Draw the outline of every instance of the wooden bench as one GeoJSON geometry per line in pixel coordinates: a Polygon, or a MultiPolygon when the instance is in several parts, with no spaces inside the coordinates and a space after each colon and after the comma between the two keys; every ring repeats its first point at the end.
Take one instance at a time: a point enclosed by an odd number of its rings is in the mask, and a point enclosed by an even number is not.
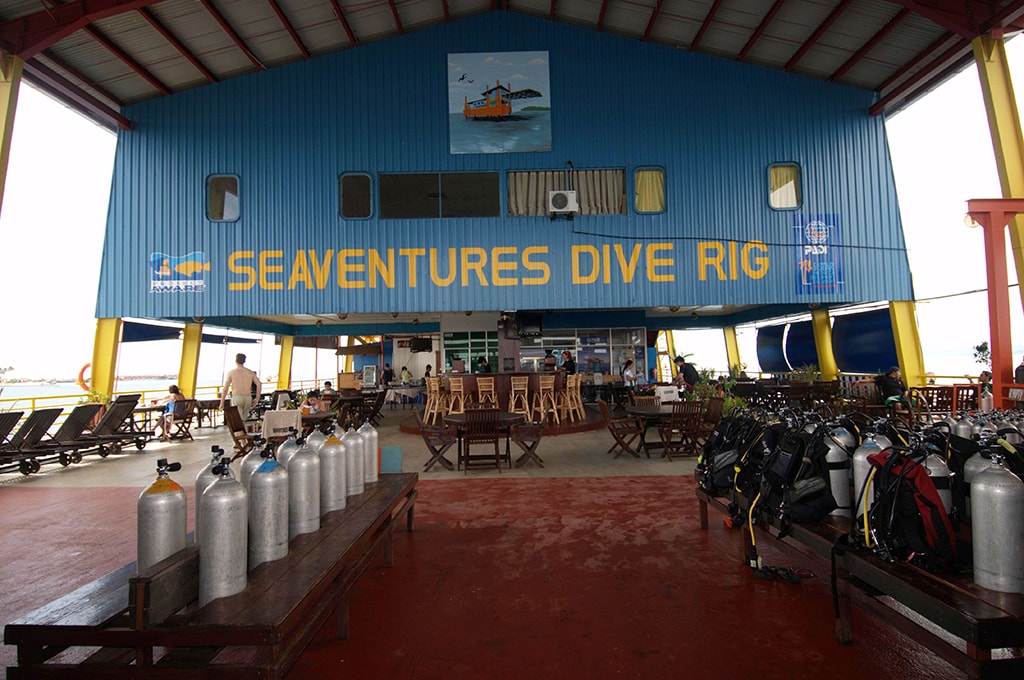
{"type": "MultiPolygon", "coordinates": [[[[1001,593],[977,587],[968,575],[930,573],[908,564],[889,563],[866,551],[848,551],[835,554],[839,595],[839,617],[836,621],[836,640],[843,645],[852,642],[852,613],[850,603],[855,602],[973,678],[1024,678],[1024,595],[1001,593]],[[996,659],[993,650],[1008,650],[996,659]]],[[[827,562],[837,539],[850,531],[850,521],[843,517],[830,516],[813,524],[793,524],[789,535],[782,541],[772,541],[772,545],[793,550],[806,557],[827,562]]],[[[728,509],[724,499],[709,496],[698,486],[700,528],[707,529],[709,506],[727,515],[728,509]]],[[[759,523],[756,530],[760,535],[776,538],[779,532],[773,527],[759,523]]],[[[750,533],[744,526],[743,558],[750,553],[750,533]]]]}
{"type": "Polygon", "coordinates": [[[379,482],[366,485],[365,493],[348,498],[348,507],[322,517],[321,530],[292,539],[287,557],[260,565],[249,573],[245,591],[198,607],[198,551],[194,544],[136,576],[133,562],[5,626],[5,644],[17,645],[18,665],[8,669],[8,679],[60,677],[151,678],[171,677],[266,678],[282,678],[333,612],[336,616],[335,631],[338,638],[348,637],[348,591],[376,555],[382,552],[385,567],[393,564],[392,535],[403,514],[411,531],[418,474],[381,474],[379,482]]]}

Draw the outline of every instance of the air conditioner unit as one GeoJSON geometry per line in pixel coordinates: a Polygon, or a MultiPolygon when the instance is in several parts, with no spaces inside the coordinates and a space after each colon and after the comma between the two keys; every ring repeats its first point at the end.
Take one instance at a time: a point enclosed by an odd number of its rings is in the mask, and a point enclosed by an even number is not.
{"type": "Polygon", "coordinates": [[[577,199],[576,191],[572,190],[555,190],[548,193],[548,208],[550,213],[577,213],[579,210],[577,199]]]}

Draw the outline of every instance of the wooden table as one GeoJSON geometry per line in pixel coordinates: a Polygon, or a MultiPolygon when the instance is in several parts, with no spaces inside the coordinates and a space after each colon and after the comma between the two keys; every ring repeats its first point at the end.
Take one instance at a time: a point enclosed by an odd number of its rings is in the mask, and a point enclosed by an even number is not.
{"type": "Polygon", "coordinates": [[[216,413],[221,410],[220,403],[220,399],[207,399],[203,400],[197,400],[197,413],[196,417],[198,422],[198,426],[202,427],[203,418],[209,419],[210,427],[216,427],[216,413]]]}
{"type": "Polygon", "coordinates": [[[166,410],[166,404],[158,405],[138,406],[133,409],[132,414],[131,426],[134,432],[147,433],[151,434],[155,431],[150,420],[153,413],[164,413],[166,410]]]}
{"type": "MultiPolygon", "coordinates": [[[[526,421],[523,414],[498,410],[498,431],[504,433],[506,437],[506,457],[511,463],[510,438],[510,434],[512,426],[526,421]]],[[[455,427],[458,439],[458,456],[457,460],[462,461],[463,432],[466,422],[466,417],[465,413],[454,413],[443,416],[442,420],[446,423],[455,427]]]]}
{"type": "Polygon", "coordinates": [[[664,447],[660,439],[656,442],[647,442],[647,433],[649,428],[672,415],[672,405],[650,406],[645,406],[627,405],[625,408],[627,414],[634,416],[640,419],[643,424],[643,431],[639,448],[649,456],[652,449],[659,449],[664,447]]]}

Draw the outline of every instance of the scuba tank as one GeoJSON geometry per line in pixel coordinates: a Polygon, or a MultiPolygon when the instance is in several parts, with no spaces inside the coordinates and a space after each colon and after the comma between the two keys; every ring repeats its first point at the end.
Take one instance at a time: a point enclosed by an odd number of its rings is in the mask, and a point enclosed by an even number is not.
{"type": "Polygon", "coordinates": [[[979,399],[980,411],[983,413],[990,413],[994,407],[994,398],[991,392],[983,389],[979,399]]]}
{"type": "Polygon", "coordinates": [[[977,474],[991,466],[991,460],[980,451],[970,457],[964,464],[963,476],[966,487],[965,492],[965,513],[969,518],[971,515],[971,485],[977,474]]]}
{"type": "Polygon", "coordinates": [[[248,495],[244,488],[232,475],[228,458],[223,458],[212,470],[218,479],[206,489],[199,501],[201,512],[199,575],[199,605],[203,606],[215,599],[235,594],[244,590],[247,584],[247,572],[246,568],[247,550],[248,495]]]}
{"type": "Polygon", "coordinates": [[[956,423],[953,430],[953,434],[964,439],[972,439],[973,431],[972,422],[970,418],[967,414],[962,414],[960,418],[956,423]]]}
{"type": "Polygon", "coordinates": [[[357,432],[364,437],[364,483],[370,483],[378,481],[379,436],[377,431],[367,418],[357,432]]]}
{"type": "Polygon", "coordinates": [[[950,517],[954,517],[951,481],[951,474],[945,459],[931,450],[922,462],[928,474],[934,485],[946,512],[950,517]]]}
{"type": "Polygon", "coordinates": [[[1016,425],[1005,418],[995,422],[995,426],[997,430],[998,435],[1012,445],[1024,443],[1024,439],[1016,425]]]}
{"type": "Polygon", "coordinates": [[[264,459],[264,453],[261,449],[268,441],[260,437],[255,437],[253,441],[254,445],[251,451],[243,457],[240,465],[239,476],[239,482],[249,491],[249,482],[252,474],[262,463],[264,459]]]}
{"type": "Polygon", "coordinates": [[[341,439],[346,451],[346,470],[347,492],[348,496],[360,494],[365,490],[365,454],[364,449],[365,441],[362,435],[353,428],[349,428],[344,434],[341,439]]]}
{"type": "Polygon", "coordinates": [[[333,428],[319,449],[320,469],[320,514],[324,515],[331,511],[345,508],[347,500],[347,453],[346,446],[334,435],[333,428]]]}
{"type": "Polygon", "coordinates": [[[289,530],[289,481],[287,469],[275,459],[272,445],[268,443],[259,454],[261,463],[250,474],[247,489],[249,493],[248,532],[248,569],[251,570],[261,563],[272,561],[285,557],[288,552],[289,530]]]}
{"type": "Polygon", "coordinates": [[[137,568],[140,573],[164,559],[186,547],[187,525],[187,498],[185,492],[181,486],[169,478],[169,472],[175,472],[181,469],[180,463],[168,463],[167,459],[159,459],[157,463],[157,479],[139,495],[137,506],[137,568]]]}
{"type": "Polygon", "coordinates": [[[320,461],[318,455],[300,438],[296,440],[298,447],[290,456],[286,466],[288,474],[288,535],[289,539],[299,535],[316,531],[320,528],[320,461]]]}
{"type": "Polygon", "coordinates": [[[323,445],[327,438],[325,434],[318,428],[314,427],[310,434],[305,437],[305,443],[312,449],[314,453],[319,453],[320,447],[323,445]]]}
{"type": "Polygon", "coordinates": [[[195,515],[195,525],[194,538],[197,545],[200,541],[201,537],[201,511],[200,500],[205,490],[220,477],[213,472],[213,468],[218,465],[224,453],[223,448],[214,445],[211,449],[211,461],[197,475],[195,483],[195,493],[194,497],[195,515]]]}
{"type": "Polygon", "coordinates": [[[974,581],[979,586],[1002,592],[1024,593],[1024,531],[1020,525],[1024,520],[1024,482],[1003,466],[1001,454],[994,454],[991,466],[978,473],[972,483],[972,526],[974,581]]]}
{"type": "Polygon", "coordinates": [[[843,427],[830,428],[824,442],[828,449],[826,460],[829,473],[831,492],[837,506],[830,514],[852,517],[851,485],[850,480],[851,461],[849,444],[853,443],[854,439],[851,433],[843,427]]]}
{"type": "Polygon", "coordinates": [[[289,427],[289,435],[287,439],[279,445],[276,454],[277,461],[286,467],[290,458],[298,449],[300,445],[297,441],[298,437],[298,433],[295,428],[289,427]]]}
{"type": "Polygon", "coordinates": [[[872,468],[867,459],[869,455],[880,453],[883,449],[877,441],[878,435],[868,433],[863,442],[854,452],[852,459],[854,490],[852,502],[858,516],[867,513],[871,508],[874,501],[873,490],[869,484],[865,491],[865,485],[872,468]]]}

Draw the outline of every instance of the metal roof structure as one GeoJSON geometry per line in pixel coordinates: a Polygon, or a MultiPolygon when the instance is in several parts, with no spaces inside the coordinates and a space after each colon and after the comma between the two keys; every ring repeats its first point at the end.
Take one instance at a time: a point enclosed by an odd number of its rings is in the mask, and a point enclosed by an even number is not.
{"type": "Polygon", "coordinates": [[[348,49],[491,11],[515,12],[859,88],[876,93],[871,115],[894,113],[973,62],[971,41],[979,35],[1010,35],[1024,22],[1024,0],[521,0],[67,0],[0,0],[0,48],[25,60],[24,79],[105,127],[131,129],[133,122],[121,113],[126,106],[331,52],[348,49]]]}

